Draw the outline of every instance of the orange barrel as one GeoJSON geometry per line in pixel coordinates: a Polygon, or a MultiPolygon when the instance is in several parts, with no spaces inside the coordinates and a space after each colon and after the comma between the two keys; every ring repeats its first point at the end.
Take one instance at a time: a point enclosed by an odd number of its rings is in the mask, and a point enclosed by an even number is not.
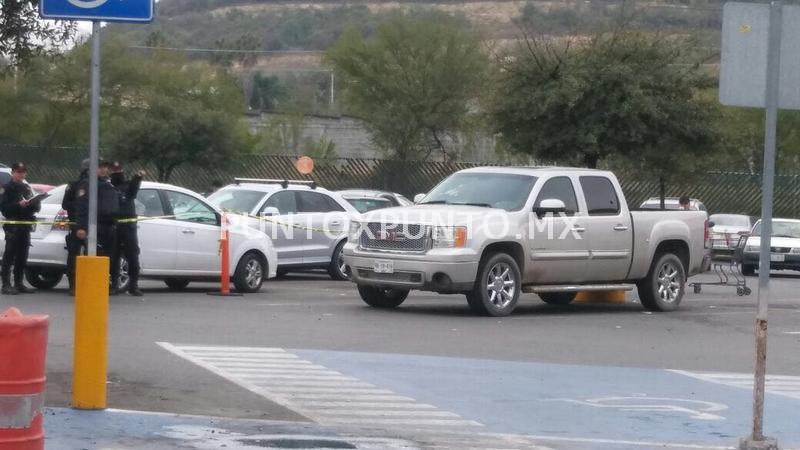
{"type": "Polygon", "coordinates": [[[24,316],[17,308],[11,308],[0,315],[0,450],[44,450],[44,436],[42,411],[44,404],[45,380],[45,359],[48,335],[49,317],[44,315],[24,316]]]}

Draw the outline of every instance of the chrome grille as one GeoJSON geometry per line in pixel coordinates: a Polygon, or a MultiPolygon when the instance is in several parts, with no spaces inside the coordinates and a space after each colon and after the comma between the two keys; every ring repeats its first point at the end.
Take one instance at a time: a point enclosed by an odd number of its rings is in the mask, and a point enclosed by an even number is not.
{"type": "Polygon", "coordinates": [[[428,234],[428,230],[421,225],[409,224],[383,224],[374,222],[366,224],[366,229],[362,231],[359,241],[361,248],[368,249],[388,251],[409,252],[422,252],[427,250],[428,234]]]}

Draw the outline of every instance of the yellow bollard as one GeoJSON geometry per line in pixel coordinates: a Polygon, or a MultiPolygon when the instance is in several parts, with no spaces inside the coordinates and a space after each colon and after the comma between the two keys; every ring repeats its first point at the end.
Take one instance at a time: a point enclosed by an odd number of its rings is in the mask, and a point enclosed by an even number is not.
{"type": "Polygon", "coordinates": [[[575,301],[577,303],[591,303],[614,304],[624,304],[626,301],[626,292],[621,290],[615,290],[613,291],[582,291],[577,294],[575,301]]]}
{"type": "Polygon", "coordinates": [[[78,409],[93,410],[106,408],[107,354],[107,330],[109,307],[109,257],[79,256],[76,263],[75,329],[74,336],[72,407],[78,409]]]}

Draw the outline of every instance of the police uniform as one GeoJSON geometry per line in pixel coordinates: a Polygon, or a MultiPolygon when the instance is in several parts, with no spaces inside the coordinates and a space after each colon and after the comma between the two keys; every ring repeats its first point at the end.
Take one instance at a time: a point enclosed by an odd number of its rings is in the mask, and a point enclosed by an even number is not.
{"type": "MultiPolygon", "coordinates": [[[[120,163],[113,163],[111,170],[111,181],[118,193],[120,205],[117,221],[117,237],[113,259],[118,262],[123,255],[128,264],[129,285],[127,290],[131,295],[142,296],[142,292],[138,289],[138,278],[140,270],[137,214],[135,200],[141,186],[142,176],[138,174],[133,176],[130,180],[126,180],[120,163]]],[[[118,277],[118,273],[111,275],[118,277]]]]}
{"type": "Polygon", "coordinates": [[[69,283],[70,292],[74,292],[74,283],[75,265],[76,257],[86,251],[86,241],[77,237],[76,233],[77,209],[77,199],[85,193],[81,191],[83,185],[88,186],[89,166],[89,160],[87,159],[82,163],[79,179],[68,184],[62,202],[62,209],[66,211],[70,230],[65,239],[67,252],[67,276],[69,283]]]}
{"type": "MultiPolygon", "coordinates": [[[[8,223],[4,223],[3,227],[5,234],[5,247],[0,274],[2,278],[2,293],[10,295],[33,292],[33,290],[25,287],[23,283],[24,273],[31,242],[30,238],[32,225],[28,223],[13,223],[17,222],[36,222],[35,213],[39,211],[41,205],[38,201],[23,205],[22,202],[34,198],[33,192],[29,185],[21,181],[17,182],[12,179],[2,189],[2,199],[0,203],[0,210],[8,223]],[[11,283],[11,269],[13,265],[14,286],[11,283]]],[[[27,172],[25,165],[21,163],[15,163],[12,167],[12,172],[27,172]]]]}
{"type": "MultiPolygon", "coordinates": [[[[119,197],[117,191],[107,177],[98,177],[97,230],[97,255],[110,257],[111,273],[118,273],[118,263],[112,258],[114,250],[116,235],[115,221],[119,211],[119,197]]],[[[76,230],[83,230],[88,233],[89,213],[89,177],[84,181],[78,184],[75,199],[76,230]]],[[[112,278],[112,289],[116,286],[117,280],[112,278]]]]}

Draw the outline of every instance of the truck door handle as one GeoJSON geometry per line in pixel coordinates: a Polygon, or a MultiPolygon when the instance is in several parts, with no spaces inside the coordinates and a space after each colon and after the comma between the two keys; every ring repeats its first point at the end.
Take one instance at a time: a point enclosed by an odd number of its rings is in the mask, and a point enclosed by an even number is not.
{"type": "Polygon", "coordinates": [[[573,226],[572,230],[576,232],[582,233],[586,231],[587,230],[583,227],[577,226],[573,226]]]}
{"type": "Polygon", "coordinates": [[[338,226],[342,224],[342,222],[340,221],[332,221],[330,224],[334,226],[338,226]]]}
{"type": "Polygon", "coordinates": [[[614,226],[613,230],[614,229],[616,231],[626,231],[630,228],[628,226],[619,224],[619,225],[614,226]]]}
{"type": "Polygon", "coordinates": [[[188,229],[184,229],[183,231],[182,229],[182,233],[188,235],[192,235],[196,233],[192,230],[188,229]]]}

